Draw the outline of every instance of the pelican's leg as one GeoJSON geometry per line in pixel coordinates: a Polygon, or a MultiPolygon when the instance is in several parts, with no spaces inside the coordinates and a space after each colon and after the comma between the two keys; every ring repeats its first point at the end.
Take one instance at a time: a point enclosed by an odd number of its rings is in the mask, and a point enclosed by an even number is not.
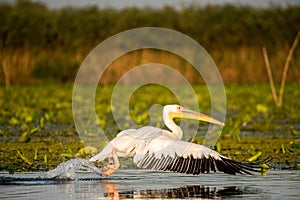
{"type": "Polygon", "coordinates": [[[111,153],[112,156],[110,157],[108,157],[109,163],[110,164],[104,167],[104,171],[103,176],[109,176],[113,173],[117,171],[120,166],[120,164],[118,158],[116,154],[117,153],[117,149],[113,149],[111,153]]]}

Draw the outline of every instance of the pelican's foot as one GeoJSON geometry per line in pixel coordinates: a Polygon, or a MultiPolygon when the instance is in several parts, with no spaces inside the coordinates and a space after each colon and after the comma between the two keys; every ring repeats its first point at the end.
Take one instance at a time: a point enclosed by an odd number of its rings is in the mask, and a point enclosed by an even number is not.
{"type": "Polygon", "coordinates": [[[117,149],[113,149],[111,153],[111,157],[108,158],[110,164],[104,167],[104,173],[103,171],[102,176],[109,176],[115,172],[119,169],[120,165],[118,158],[116,154],[117,153],[117,149]]]}
{"type": "Polygon", "coordinates": [[[105,176],[109,176],[117,171],[119,167],[112,165],[108,165],[104,167],[104,172],[100,175],[105,176]]]}

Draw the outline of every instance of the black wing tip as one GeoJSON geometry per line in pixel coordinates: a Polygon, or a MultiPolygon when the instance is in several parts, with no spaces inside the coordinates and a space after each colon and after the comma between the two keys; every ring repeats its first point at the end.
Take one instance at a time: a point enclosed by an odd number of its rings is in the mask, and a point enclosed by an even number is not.
{"type": "Polygon", "coordinates": [[[233,160],[223,156],[220,156],[220,158],[214,158],[210,156],[206,157],[199,158],[195,158],[191,155],[185,158],[181,156],[177,156],[173,157],[168,156],[157,158],[152,154],[147,153],[141,161],[137,163],[138,167],[150,169],[155,170],[170,171],[176,173],[181,173],[197,175],[206,173],[215,172],[220,171],[218,172],[223,172],[227,174],[234,175],[241,174],[254,175],[254,173],[258,173],[263,174],[266,172],[266,168],[263,167],[261,163],[244,163],[233,160]]]}
{"type": "MultiPolygon", "coordinates": [[[[258,173],[262,175],[266,173],[269,169],[269,168],[270,167],[262,162],[241,162],[230,159],[225,157],[221,157],[222,162],[227,165],[227,169],[231,168],[231,170],[229,171],[223,171],[224,173],[236,175],[237,174],[243,174],[254,175],[254,173],[258,173]]],[[[267,159],[264,161],[268,160],[270,159],[267,159]]]]}

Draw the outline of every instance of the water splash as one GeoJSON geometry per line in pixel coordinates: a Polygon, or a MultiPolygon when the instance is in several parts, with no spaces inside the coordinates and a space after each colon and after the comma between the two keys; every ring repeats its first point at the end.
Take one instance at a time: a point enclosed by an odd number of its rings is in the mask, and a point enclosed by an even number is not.
{"type": "Polygon", "coordinates": [[[94,173],[100,176],[103,172],[103,168],[97,168],[93,163],[88,160],[80,158],[75,158],[77,159],[72,159],[67,161],[60,164],[54,169],[47,172],[44,176],[46,178],[66,179],[67,180],[74,180],[78,178],[78,174],[83,173],[94,173]]]}

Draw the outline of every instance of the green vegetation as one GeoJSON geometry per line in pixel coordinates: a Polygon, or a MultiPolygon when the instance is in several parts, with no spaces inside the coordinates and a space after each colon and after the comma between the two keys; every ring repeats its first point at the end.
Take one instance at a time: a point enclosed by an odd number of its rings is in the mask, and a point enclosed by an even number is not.
{"type": "MultiPolygon", "coordinates": [[[[76,156],[83,157],[88,156],[90,151],[96,151],[91,147],[82,148],[86,145],[78,135],[74,126],[71,107],[72,89],[72,84],[55,84],[39,85],[13,85],[8,89],[0,86],[0,170],[20,171],[37,170],[42,170],[55,167],[60,163],[76,156]]],[[[300,106],[300,91],[297,84],[287,84],[285,96],[287,103],[280,109],[275,106],[267,84],[242,85],[231,84],[226,86],[227,98],[227,117],[223,131],[216,147],[218,151],[225,155],[238,160],[258,160],[271,157],[271,165],[295,167],[299,166],[300,141],[299,137],[300,131],[299,123],[300,117],[298,110],[300,106]]],[[[165,88],[153,85],[149,85],[138,89],[131,98],[130,106],[133,119],[142,125],[147,125],[149,121],[148,113],[149,105],[174,103],[174,96],[165,88]],[[142,95],[150,92],[154,95],[149,96],[142,95]],[[165,95],[155,95],[165,93],[165,95]]],[[[100,125],[106,129],[109,139],[119,131],[112,117],[110,103],[110,97],[114,86],[98,86],[96,98],[96,109],[100,125]]],[[[199,96],[200,105],[203,113],[209,113],[210,102],[205,86],[195,84],[194,88],[199,96]]],[[[192,141],[201,144],[203,139],[198,137],[192,141]]]]}
{"type": "MultiPolygon", "coordinates": [[[[0,82],[21,83],[30,83],[50,79],[64,82],[73,80],[79,66],[87,54],[99,43],[113,35],[126,30],[139,27],[151,26],[168,28],[179,31],[191,37],[200,43],[210,54],[219,68],[225,82],[238,82],[242,83],[267,82],[267,77],[261,47],[266,46],[273,69],[275,82],[280,82],[282,73],[282,67],[290,46],[300,28],[300,7],[257,9],[246,7],[236,7],[231,5],[202,7],[195,5],[187,6],[177,10],[171,7],[165,7],[160,9],[144,8],[128,8],[119,10],[113,9],[99,9],[95,7],[76,8],[68,7],[57,10],[52,10],[40,3],[20,0],[14,5],[2,3],[0,7],[0,57],[1,61],[0,82]]],[[[300,72],[299,63],[300,51],[297,47],[291,63],[293,73],[289,73],[287,80],[291,82],[299,81],[300,72]]],[[[197,83],[198,79],[194,79],[192,70],[188,70],[185,74],[190,81],[197,83]]],[[[117,77],[106,82],[116,82],[117,77]]],[[[128,65],[132,66],[136,64],[129,61],[128,65]]],[[[151,52],[156,56],[157,52],[151,52]]]]}
{"type": "MultiPolygon", "coordinates": [[[[300,169],[300,141],[299,137],[300,131],[299,123],[300,93],[299,87],[300,73],[300,48],[295,46],[286,80],[287,84],[284,91],[284,102],[279,109],[274,103],[268,82],[262,47],[267,51],[276,89],[281,79],[283,67],[289,50],[300,27],[300,7],[257,9],[246,7],[236,7],[231,5],[202,7],[195,5],[187,6],[177,10],[171,7],[166,7],[159,9],[148,8],[102,9],[95,7],[76,8],[68,7],[56,10],[51,10],[41,3],[20,0],[13,4],[0,3],[0,148],[0,170],[17,171],[42,170],[55,167],[60,163],[74,157],[85,157],[96,149],[86,145],[78,135],[74,125],[72,113],[72,84],[79,66],[89,52],[98,44],[113,35],[129,29],[148,26],[168,28],[184,33],[199,42],[209,53],[217,65],[226,84],[227,104],[227,117],[221,137],[216,145],[216,149],[223,154],[234,159],[246,161],[255,161],[271,157],[270,164],[300,169]]],[[[113,138],[120,130],[112,117],[112,110],[125,108],[112,108],[110,104],[113,85],[125,72],[137,65],[154,62],[164,64],[176,68],[193,84],[203,113],[210,113],[210,99],[206,87],[202,85],[201,77],[197,76],[190,64],[178,56],[162,51],[150,49],[144,49],[127,53],[114,61],[101,78],[96,97],[96,109],[100,125],[109,139],[113,138]]],[[[132,117],[138,124],[145,125],[149,123],[149,105],[176,103],[176,97],[162,87],[150,85],[138,89],[131,98],[129,107],[132,117]]],[[[203,137],[190,138],[197,143],[202,143],[203,137]]],[[[129,123],[123,126],[130,128],[129,123]]]]}

